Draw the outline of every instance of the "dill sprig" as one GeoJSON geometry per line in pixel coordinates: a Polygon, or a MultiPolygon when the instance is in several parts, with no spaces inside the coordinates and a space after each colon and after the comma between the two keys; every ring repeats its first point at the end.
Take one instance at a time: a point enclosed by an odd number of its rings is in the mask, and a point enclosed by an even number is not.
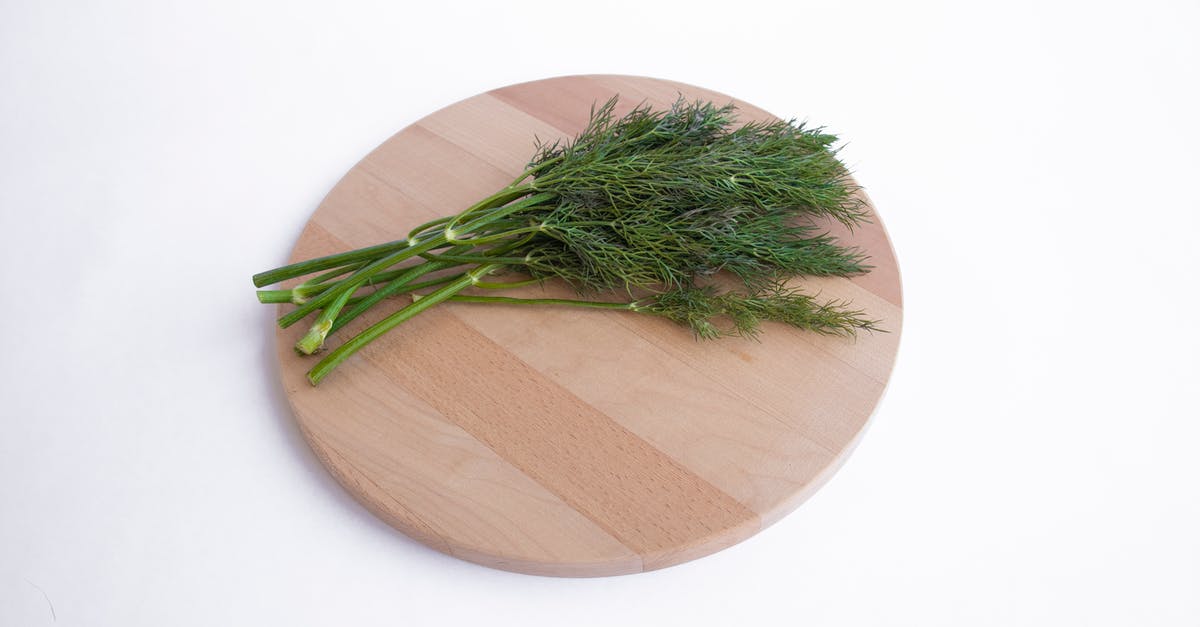
{"type": "Polygon", "coordinates": [[[547,304],[618,309],[659,316],[689,326],[700,339],[731,335],[756,336],[763,322],[777,322],[820,333],[852,336],[860,330],[877,331],[879,324],[841,300],[823,302],[784,284],[795,276],[848,276],[869,271],[863,251],[842,245],[818,226],[820,220],[835,220],[852,228],[868,219],[868,212],[835,149],[836,136],[795,121],[777,120],[737,124],[735,107],[681,98],[664,111],[643,104],[618,117],[616,97],[593,109],[587,127],[571,140],[540,144],[525,171],[512,184],[459,213],[418,225],[406,239],[302,262],[254,275],[258,288],[293,277],[321,273],[290,290],[261,290],[261,302],[294,302],[298,307],[279,319],[284,328],[314,314],[317,318],[296,349],[305,355],[319,351],[331,334],[391,295],[414,294],[411,303],[374,324],[325,356],[308,375],[314,385],[354,352],[397,325],[445,300],[515,304],[547,304]],[[588,299],[533,299],[461,294],[468,288],[501,289],[550,280],[562,280],[588,299]],[[736,287],[718,291],[714,278],[723,273],[737,278],[736,287]],[[495,282],[487,276],[517,272],[530,278],[495,282]],[[607,293],[625,293],[627,301],[611,302],[593,297],[607,293]]]}
{"type": "Polygon", "coordinates": [[[879,331],[879,322],[866,318],[864,312],[850,309],[848,303],[835,300],[820,302],[816,297],[776,284],[771,288],[751,294],[732,292],[719,293],[710,286],[686,288],[664,292],[645,304],[639,304],[634,310],[655,314],[688,326],[699,338],[711,339],[726,335],[757,336],[762,322],[779,322],[804,330],[830,335],[854,336],[859,331],[879,331]]]}
{"type": "MultiPolygon", "coordinates": [[[[662,317],[690,328],[699,339],[714,339],[724,336],[758,337],[763,322],[776,322],[825,335],[856,336],[859,331],[880,331],[879,321],[866,318],[864,312],[850,309],[847,302],[836,300],[821,301],[816,297],[779,283],[770,288],[750,294],[733,291],[719,292],[712,285],[674,289],[630,302],[614,302],[552,298],[522,298],[474,295],[456,295],[448,299],[459,302],[492,303],[520,305],[570,305],[584,307],[627,310],[662,317]]],[[[419,300],[420,294],[412,297],[419,300]]]]}

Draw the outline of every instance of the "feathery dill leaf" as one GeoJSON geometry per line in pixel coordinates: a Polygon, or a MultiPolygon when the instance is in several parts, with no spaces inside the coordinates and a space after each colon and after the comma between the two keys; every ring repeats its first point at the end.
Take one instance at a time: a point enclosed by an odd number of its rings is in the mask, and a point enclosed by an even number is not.
{"type": "Polygon", "coordinates": [[[686,288],[665,292],[654,297],[644,304],[639,303],[634,309],[661,316],[690,327],[699,338],[711,339],[725,335],[757,336],[762,322],[780,322],[800,329],[828,335],[854,336],[859,331],[879,331],[879,321],[867,318],[864,312],[850,309],[845,302],[833,300],[821,302],[815,297],[778,284],[768,289],[752,294],[733,292],[718,293],[712,286],[686,288]]]}

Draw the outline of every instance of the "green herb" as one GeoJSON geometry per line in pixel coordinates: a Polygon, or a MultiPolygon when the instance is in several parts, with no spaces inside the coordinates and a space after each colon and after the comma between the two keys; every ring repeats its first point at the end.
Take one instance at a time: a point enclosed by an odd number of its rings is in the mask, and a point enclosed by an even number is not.
{"type": "Polygon", "coordinates": [[[406,239],[293,264],[255,275],[257,288],[300,276],[321,273],[289,290],[259,290],[260,302],[297,304],[297,308],[278,319],[283,328],[316,314],[316,320],[295,348],[307,355],[320,351],[329,336],[389,296],[412,293],[412,302],[349,339],[320,360],[307,376],[313,386],[358,349],[412,317],[446,300],[496,304],[555,305],[616,309],[660,316],[691,327],[700,339],[732,334],[754,336],[765,320],[826,334],[853,335],[860,330],[878,330],[877,323],[842,301],[822,301],[784,285],[795,276],[849,276],[870,270],[861,251],[841,245],[817,227],[817,220],[832,219],[852,227],[868,219],[867,210],[835,152],[835,136],[790,120],[736,124],[734,107],[680,99],[668,110],[658,112],[643,104],[624,116],[614,116],[615,98],[592,110],[588,126],[571,141],[540,145],[527,169],[511,184],[461,212],[417,226],[406,239]],[[504,289],[552,280],[563,280],[577,290],[582,299],[518,298],[460,293],[469,288],[504,289]],[[718,274],[736,277],[735,288],[717,289],[718,274]],[[488,277],[516,272],[526,278],[496,282],[488,277]],[[604,294],[625,296],[621,303],[595,298],[604,294]]]}

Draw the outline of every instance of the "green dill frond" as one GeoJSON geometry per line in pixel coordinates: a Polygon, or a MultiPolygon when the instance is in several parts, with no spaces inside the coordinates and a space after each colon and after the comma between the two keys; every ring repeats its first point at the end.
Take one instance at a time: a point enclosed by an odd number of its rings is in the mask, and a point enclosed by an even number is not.
{"type": "Polygon", "coordinates": [[[686,210],[694,207],[746,205],[764,208],[786,208],[794,213],[831,217],[853,227],[869,217],[833,147],[836,137],[819,128],[807,128],[804,124],[780,120],[748,123],[734,129],[733,106],[717,107],[709,103],[690,103],[681,99],[668,111],[655,113],[643,104],[621,119],[613,119],[614,99],[597,109],[588,127],[571,142],[544,147],[531,164],[537,190],[554,192],[565,201],[579,206],[616,208],[654,204],[686,210]]]}
{"type": "Polygon", "coordinates": [[[822,301],[800,291],[777,285],[769,290],[755,294],[732,292],[719,293],[711,286],[687,288],[668,291],[640,304],[636,310],[661,316],[690,327],[700,339],[711,339],[725,335],[756,337],[763,322],[779,322],[801,329],[827,335],[854,336],[860,331],[880,331],[879,321],[868,319],[861,310],[851,309],[848,303],[836,300],[822,301]]]}
{"type": "Polygon", "coordinates": [[[540,144],[528,167],[543,177],[559,166],[560,161],[582,161],[590,159],[611,159],[645,150],[687,146],[706,145],[727,131],[736,120],[732,103],[721,106],[701,101],[690,102],[681,97],[666,111],[655,111],[645,102],[618,119],[613,113],[620,98],[614,96],[598,107],[594,105],[590,113],[588,126],[569,142],[556,141],[549,144],[540,144]]]}
{"type": "Polygon", "coordinates": [[[540,233],[519,250],[529,258],[524,268],[538,277],[558,276],[585,293],[617,288],[632,291],[666,286],[685,287],[699,279],[726,271],[738,277],[752,290],[778,279],[798,275],[849,276],[869,270],[861,251],[840,246],[829,234],[817,234],[814,225],[794,223],[795,216],[783,209],[763,210],[750,206],[700,207],[682,213],[654,204],[620,210],[609,208],[592,208],[564,203],[539,217],[540,233]]]}

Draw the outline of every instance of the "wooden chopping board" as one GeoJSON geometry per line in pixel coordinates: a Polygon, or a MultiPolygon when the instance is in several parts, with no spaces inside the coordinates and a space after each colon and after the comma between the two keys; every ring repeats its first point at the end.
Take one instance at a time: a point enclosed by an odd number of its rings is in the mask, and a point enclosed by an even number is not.
{"type": "MultiPolygon", "coordinates": [[[[868,252],[875,269],[865,277],[803,281],[807,289],[854,302],[890,330],[853,339],[824,337],[771,323],[759,339],[696,340],[686,328],[653,317],[619,311],[445,303],[401,326],[353,357],[314,389],[303,376],[316,360],[297,356],[291,348],[309,321],[278,332],[278,354],[283,385],[303,434],[324,465],[361,503],[397,529],[442,552],[485,565],[527,573],[567,576],[613,575],[662,568],[706,555],[745,539],[789,513],[829,478],[854,447],[886,387],[899,343],[902,301],[896,261],[879,218],[850,234],[834,223],[828,228],[868,252]]],[[[349,171],[317,208],[292,253],[293,261],[402,238],[415,224],[460,210],[509,183],[532,157],[535,138],[571,137],[585,126],[592,105],[620,93],[619,115],[644,100],[661,108],[682,96],[738,104],[742,121],[770,116],[752,105],[691,85],[642,77],[599,75],[554,78],[496,89],[443,108],[396,134],[349,171]]],[[[330,339],[333,346],[407,302],[396,299],[330,339]]],[[[550,285],[550,295],[571,296],[569,290],[550,285]]],[[[526,295],[546,293],[532,286],[526,295]]]]}

